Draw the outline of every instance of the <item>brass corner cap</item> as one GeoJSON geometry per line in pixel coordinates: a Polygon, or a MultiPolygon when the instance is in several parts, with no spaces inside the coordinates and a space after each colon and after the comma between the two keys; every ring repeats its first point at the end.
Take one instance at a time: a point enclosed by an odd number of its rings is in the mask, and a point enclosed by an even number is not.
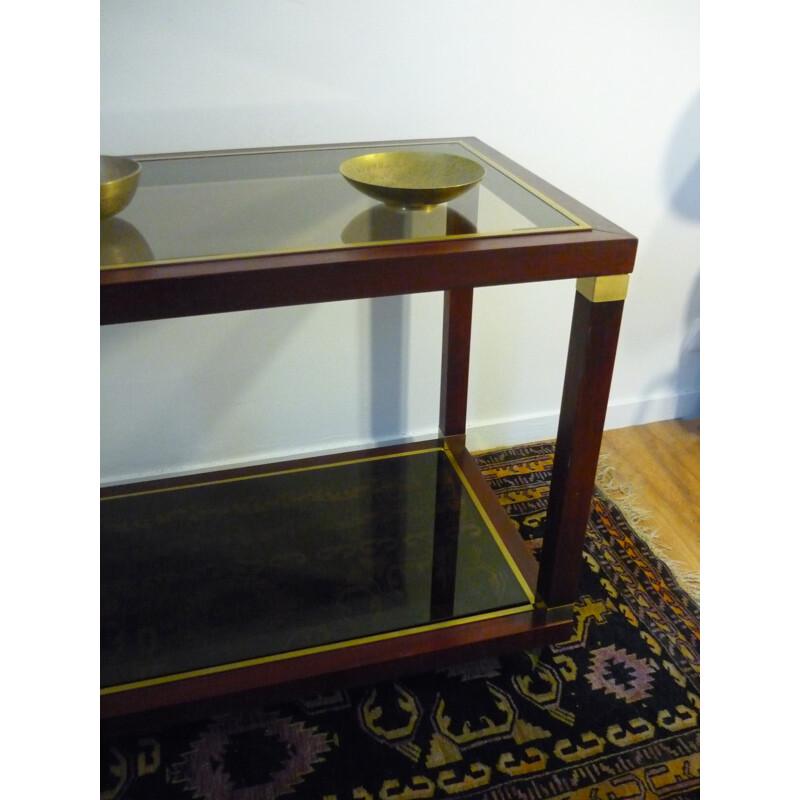
{"type": "Polygon", "coordinates": [[[592,302],[606,302],[623,300],[626,298],[630,274],[605,276],[577,279],[577,291],[592,302]]]}

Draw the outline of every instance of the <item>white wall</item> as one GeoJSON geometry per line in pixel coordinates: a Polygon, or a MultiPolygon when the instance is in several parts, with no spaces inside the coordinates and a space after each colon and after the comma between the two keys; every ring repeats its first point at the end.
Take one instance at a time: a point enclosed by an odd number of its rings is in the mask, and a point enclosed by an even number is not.
{"type": "MultiPolygon", "coordinates": [[[[426,137],[476,136],[640,237],[639,254],[626,305],[607,428],[699,413],[699,0],[571,0],[567,2],[532,0],[406,0],[400,4],[370,0],[103,0],[101,7],[101,152],[123,154],[426,137]]],[[[441,298],[440,294],[107,327],[101,334],[101,475],[105,482],[400,437],[435,434],[437,420],[441,298]]],[[[480,290],[476,295],[469,417],[472,446],[512,443],[554,435],[574,285],[557,284],[480,290]]]]}

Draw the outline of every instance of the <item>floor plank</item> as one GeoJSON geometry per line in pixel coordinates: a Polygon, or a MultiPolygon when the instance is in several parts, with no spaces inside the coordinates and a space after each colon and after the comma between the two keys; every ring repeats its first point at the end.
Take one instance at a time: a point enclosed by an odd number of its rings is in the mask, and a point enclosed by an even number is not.
{"type": "Polygon", "coordinates": [[[608,456],[608,460],[620,482],[630,485],[635,505],[647,513],[647,525],[656,532],[669,557],[690,573],[700,573],[700,419],[690,420],[672,420],[606,431],[603,436],[601,452],[608,456]]]}

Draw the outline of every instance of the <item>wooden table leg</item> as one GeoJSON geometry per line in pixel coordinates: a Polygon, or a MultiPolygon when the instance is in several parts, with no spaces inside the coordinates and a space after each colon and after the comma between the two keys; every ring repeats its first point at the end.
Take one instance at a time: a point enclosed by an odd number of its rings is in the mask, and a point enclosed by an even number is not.
{"type": "Polygon", "coordinates": [[[538,588],[551,617],[572,613],[572,605],[576,599],[582,549],[589,515],[625,296],[627,291],[628,275],[578,279],[548,506],[538,588]]]}

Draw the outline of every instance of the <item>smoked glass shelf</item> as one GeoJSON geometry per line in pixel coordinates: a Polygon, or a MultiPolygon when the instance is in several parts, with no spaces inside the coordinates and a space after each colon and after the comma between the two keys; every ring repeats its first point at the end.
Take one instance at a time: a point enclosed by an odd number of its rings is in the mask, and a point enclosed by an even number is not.
{"type": "Polygon", "coordinates": [[[439,447],[228,479],[196,480],[166,489],[136,490],[105,497],[101,503],[102,561],[102,681],[105,690],[129,688],[280,659],[484,619],[533,610],[533,591],[526,583],[449,452],[439,447]]]}
{"type": "Polygon", "coordinates": [[[409,145],[349,146],[315,149],[138,157],[143,166],[139,187],[130,206],[120,216],[101,223],[101,267],[107,269],[122,265],[165,263],[190,258],[212,260],[235,256],[327,250],[408,240],[497,236],[526,232],[588,229],[584,222],[467,143],[455,141],[409,145]],[[479,162],[486,170],[482,182],[464,195],[430,210],[394,209],[370,199],[349,185],[338,172],[340,163],[354,156],[393,150],[420,150],[457,155],[479,162]]]}

